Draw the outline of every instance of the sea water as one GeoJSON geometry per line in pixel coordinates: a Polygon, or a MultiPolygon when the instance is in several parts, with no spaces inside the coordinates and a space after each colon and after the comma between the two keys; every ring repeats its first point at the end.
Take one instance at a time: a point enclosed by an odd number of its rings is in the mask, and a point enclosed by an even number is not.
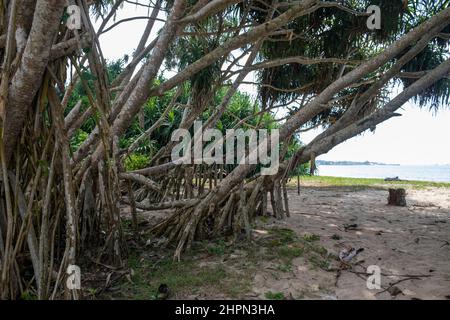
{"type": "Polygon", "coordinates": [[[450,182],[450,165],[399,165],[401,166],[393,165],[319,165],[317,174],[321,176],[348,177],[355,178],[376,178],[399,177],[399,179],[406,180],[433,181],[436,182],[450,182]]]}

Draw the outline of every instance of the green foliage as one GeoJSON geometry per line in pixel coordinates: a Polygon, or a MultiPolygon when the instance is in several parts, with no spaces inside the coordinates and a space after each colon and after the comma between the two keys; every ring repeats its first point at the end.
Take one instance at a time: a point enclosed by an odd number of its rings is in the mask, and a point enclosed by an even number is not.
{"type": "Polygon", "coordinates": [[[266,292],[265,295],[266,299],[271,300],[285,300],[285,297],[283,293],[281,292],[276,292],[268,291],[270,292],[266,292]]]}
{"type": "Polygon", "coordinates": [[[318,241],[320,240],[320,236],[315,234],[305,234],[303,237],[304,240],[308,242],[313,242],[318,241]]]}
{"type": "Polygon", "coordinates": [[[290,229],[282,228],[273,228],[271,229],[270,230],[270,234],[274,236],[274,237],[277,241],[276,244],[279,245],[284,245],[289,244],[295,241],[297,237],[294,231],[290,229]]]}
{"type": "MultiPolygon", "coordinates": [[[[381,9],[381,30],[369,31],[366,26],[367,16],[363,15],[359,16],[336,7],[320,8],[311,14],[303,16],[289,23],[286,27],[292,34],[283,34],[271,37],[272,41],[266,41],[260,56],[261,61],[292,57],[304,57],[314,59],[325,57],[330,57],[360,61],[369,59],[406,33],[450,5],[449,0],[424,0],[418,1],[386,0],[350,0],[341,4],[358,12],[365,12],[368,5],[378,5],[381,9]]],[[[338,63],[326,63],[307,65],[293,63],[259,70],[258,75],[260,83],[259,90],[259,97],[263,107],[271,107],[279,103],[287,103],[299,98],[318,94],[338,78],[353,69],[350,62],[344,70],[338,63]]],[[[325,128],[339,119],[357,95],[367,90],[371,85],[362,85],[344,90],[338,94],[331,107],[309,120],[305,127],[321,125],[325,128]]],[[[410,62],[402,71],[413,72],[430,70],[448,58],[448,41],[437,36],[421,54],[410,62]]],[[[450,97],[450,79],[443,79],[415,97],[415,101],[421,106],[429,106],[434,109],[448,105],[450,97]]],[[[386,103],[395,87],[390,82],[380,93],[365,106],[361,113],[365,114],[386,103]]],[[[264,23],[269,6],[263,2],[251,1],[250,16],[258,23],[264,23]]],[[[388,66],[384,66],[360,82],[384,73],[388,66]]],[[[290,115],[299,110],[304,105],[293,102],[290,115]]],[[[402,79],[401,83],[407,87],[417,79],[402,79]]],[[[450,33],[450,23],[441,32],[450,33]]],[[[245,3],[240,8],[244,10],[245,3]]]]}
{"type": "MultiPolygon", "coordinates": [[[[297,153],[303,145],[297,135],[295,135],[289,145],[288,148],[285,158],[285,160],[289,159],[297,153]]],[[[302,164],[298,164],[297,167],[292,169],[290,173],[290,176],[305,175],[309,173],[310,164],[308,163],[304,163],[302,164]]]]}
{"type": "Polygon", "coordinates": [[[433,187],[436,188],[450,188],[450,183],[421,181],[410,181],[406,180],[400,181],[384,181],[384,179],[368,178],[350,178],[338,177],[316,176],[301,176],[301,183],[314,186],[323,187],[342,187],[356,191],[368,188],[389,188],[394,186],[397,187],[409,187],[415,189],[420,189],[433,187]]]}
{"type": "Polygon", "coordinates": [[[302,256],[304,252],[303,248],[298,247],[294,246],[283,246],[279,248],[279,253],[280,257],[284,258],[291,259],[302,256]]]}
{"type": "Polygon", "coordinates": [[[313,234],[306,234],[299,238],[292,229],[272,228],[268,230],[270,236],[259,240],[259,245],[268,249],[268,250],[264,258],[270,260],[276,260],[280,263],[277,267],[278,270],[285,272],[289,271],[291,268],[293,259],[301,257],[301,259],[308,261],[313,268],[320,268],[327,270],[333,258],[331,254],[328,253],[328,250],[319,243],[320,236],[313,234]]]}
{"type": "Polygon", "coordinates": [[[158,258],[147,257],[145,253],[141,254],[136,252],[132,252],[128,261],[129,266],[133,271],[132,282],[124,280],[121,285],[121,289],[116,293],[120,295],[120,298],[150,300],[157,298],[157,290],[160,284],[164,283],[170,288],[170,294],[169,298],[176,298],[194,294],[207,295],[208,290],[217,290],[233,298],[241,297],[242,293],[249,290],[249,281],[242,279],[242,275],[235,274],[226,268],[220,263],[215,263],[199,266],[197,257],[186,254],[181,262],[174,261],[171,256],[160,256],[158,253],[158,258]]]}
{"type": "MultiPolygon", "coordinates": [[[[372,32],[366,26],[367,16],[358,16],[335,7],[321,8],[309,15],[303,16],[289,23],[286,28],[292,31],[292,37],[285,34],[275,37],[273,41],[265,42],[261,55],[265,59],[269,60],[297,56],[301,56],[309,58],[330,57],[357,60],[364,60],[374,53],[379,45],[388,42],[399,30],[404,11],[401,0],[372,0],[370,1],[345,1],[345,6],[359,12],[365,12],[367,7],[371,4],[379,5],[382,9],[382,29],[372,32]]],[[[285,103],[293,98],[302,94],[318,94],[326,87],[337,78],[341,71],[341,65],[331,63],[307,65],[293,63],[272,68],[263,69],[259,74],[259,78],[262,84],[259,91],[263,106],[272,106],[276,101],[285,103]],[[292,91],[281,91],[273,88],[287,89],[292,91]],[[298,90],[293,89],[303,88],[298,90]]],[[[265,19],[265,13],[258,12],[254,18],[260,23],[265,19]]],[[[265,4],[255,4],[256,7],[265,7],[265,4]]],[[[352,68],[347,68],[347,73],[352,68]]]]}
{"type": "MultiPolygon", "coordinates": [[[[69,98],[67,108],[65,108],[65,116],[74,108],[78,101],[82,101],[81,110],[84,111],[90,106],[90,102],[86,92],[87,88],[83,84],[81,81],[78,81],[74,88],[73,92],[69,98]]],[[[108,84],[111,84],[112,82],[123,69],[125,65],[128,61],[128,57],[126,54],[123,58],[113,61],[107,61],[106,65],[106,69],[108,76],[108,84]]],[[[94,94],[94,100],[95,98],[94,82],[96,78],[87,67],[83,66],[81,69],[81,77],[87,84],[87,85],[94,94]]],[[[85,122],[81,128],[84,132],[90,134],[96,125],[98,115],[94,114],[85,122]]]]}
{"type": "Polygon", "coordinates": [[[330,263],[329,259],[324,259],[323,257],[315,255],[313,255],[308,258],[309,262],[313,265],[314,268],[318,268],[323,270],[327,270],[329,268],[330,264],[330,263]]]}
{"type": "MultiPolygon", "coordinates": [[[[218,121],[216,127],[225,135],[227,129],[235,128],[240,121],[245,119],[241,126],[244,130],[258,125],[262,128],[273,129],[279,127],[273,114],[269,112],[254,116],[261,111],[261,107],[251,96],[246,93],[238,91],[233,96],[226,111],[218,121]]],[[[150,159],[162,148],[171,141],[172,132],[179,127],[184,109],[175,107],[165,117],[162,124],[152,132],[151,137],[143,140],[136,149],[136,153],[125,160],[125,167],[129,170],[136,170],[148,164],[150,159]]],[[[175,87],[162,96],[150,98],[143,107],[143,124],[136,118],[132,124],[120,138],[119,143],[120,148],[128,148],[145,131],[157,122],[173,99],[177,90],[175,87]]],[[[193,51],[186,50],[180,43],[174,44],[167,63],[173,67],[182,67],[191,63],[196,59],[195,53],[199,57],[206,53],[201,50],[210,50],[209,39],[206,44],[198,40],[188,44],[193,51]]],[[[216,76],[212,70],[210,74],[197,75],[184,85],[181,95],[176,99],[177,103],[185,105],[196,99],[193,95],[210,96],[209,91],[212,87],[212,77],[216,76]]],[[[72,150],[76,150],[96,126],[98,117],[94,115],[84,123],[80,131],[71,139],[72,150]]],[[[89,107],[90,103],[86,95],[86,88],[78,82],[69,100],[66,115],[81,99],[83,112],[89,107]]],[[[123,58],[107,63],[108,82],[111,83],[123,69],[129,58],[126,54],[123,58]]],[[[222,101],[228,90],[228,87],[222,87],[212,95],[212,104],[217,107],[222,101]]],[[[95,78],[88,69],[84,67],[82,76],[93,92],[95,78]]],[[[290,143],[287,158],[291,157],[302,145],[296,136],[290,143]]],[[[209,118],[214,107],[208,109],[200,116],[204,123],[209,118]]],[[[153,82],[155,86],[166,80],[161,76],[153,82]]],[[[307,168],[303,165],[298,168],[297,173],[305,173],[307,168]]],[[[231,165],[226,169],[230,172],[236,165],[231,165]]],[[[189,41],[180,37],[180,42],[189,41]]],[[[259,166],[255,171],[260,170],[259,166]]]]}
{"type": "Polygon", "coordinates": [[[82,129],[78,129],[73,136],[70,141],[70,146],[72,151],[73,151],[77,150],[82,143],[87,139],[89,135],[84,131],[82,129]]]}
{"type": "Polygon", "coordinates": [[[284,264],[281,264],[277,266],[277,269],[283,272],[288,272],[292,271],[292,265],[288,263],[284,264]]]}
{"type": "MultiPolygon", "coordinates": [[[[403,67],[401,71],[408,72],[428,71],[435,68],[449,58],[448,51],[448,47],[431,43],[420,53],[403,67]]],[[[421,106],[428,106],[432,109],[436,110],[442,105],[447,105],[450,101],[450,79],[444,78],[435,83],[434,85],[427,88],[419,94],[414,97],[414,102],[421,106]]],[[[402,78],[402,82],[405,87],[407,87],[414,83],[417,79],[402,78]]]]}
{"type": "Polygon", "coordinates": [[[223,239],[220,239],[216,241],[212,243],[211,243],[207,246],[207,250],[210,254],[217,255],[221,256],[225,254],[226,249],[225,242],[223,239]]]}
{"type": "Polygon", "coordinates": [[[194,261],[191,260],[182,262],[177,262],[170,258],[166,258],[156,263],[136,257],[129,258],[130,267],[134,270],[133,284],[125,283],[123,290],[126,294],[127,290],[133,299],[140,299],[149,300],[157,298],[157,289],[162,282],[167,285],[171,291],[171,295],[176,295],[187,290],[192,294],[194,290],[201,290],[201,287],[215,286],[222,282],[227,276],[225,269],[221,265],[208,267],[194,267],[194,261]]]}
{"type": "Polygon", "coordinates": [[[27,290],[28,291],[24,291],[21,296],[21,300],[37,300],[37,298],[36,294],[32,293],[31,292],[27,290]]]}
{"type": "Polygon", "coordinates": [[[93,16],[97,19],[104,15],[108,13],[108,12],[111,7],[117,0],[94,0],[92,5],[90,8],[93,15],[93,16]]]}
{"type": "Polygon", "coordinates": [[[148,164],[150,159],[147,155],[137,154],[139,153],[133,153],[128,156],[125,160],[125,169],[128,171],[132,171],[141,169],[145,168],[148,164]]]}

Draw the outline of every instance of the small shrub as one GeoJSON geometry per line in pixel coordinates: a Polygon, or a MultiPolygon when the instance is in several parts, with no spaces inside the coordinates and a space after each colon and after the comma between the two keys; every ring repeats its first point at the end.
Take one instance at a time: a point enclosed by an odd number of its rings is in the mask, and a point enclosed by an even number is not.
{"type": "Polygon", "coordinates": [[[280,247],[279,252],[280,257],[292,259],[293,258],[299,257],[303,255],[303,248],[292,246],[282,246],[284,247],[280,247]]]}
{"type": "Polygon", "coordinates": [[[324,258],[317,256],[310,256],[308,260],[313,266],[313,267],[322,269],[323,270],[328,270],[330,265],[330,262],[325,258],[324,258]]]}
{"type": "Polygon", "coordinates": [[[24,300],[37,300],[37,296],[35,294],[31,293],[28,291],[24,291],[21,296],[21,299],[24,300]]]}
{"type": "Polygon", "coordinates": [[[292,269],[292,265],[290,264],[281,264],[277,266],[277,269],[283,272],[290,272],[292,269]]]}
{"type": "Polygon", "coordinates": [[[70,140],[70,145],[72,152],[76,151],[81,145],[88,137],[90,135],[84,131],[80,129],[79,128],[70,140]]]}
{"type": "Polygon", "coordinates": [[[223,240],[219,240],[215,243],[211,243],[213,244],[208,245],[207,249],[210,254],[219,255],[224,255],[225,251],[225,243],[223,240]]]}
{"type": "Polygon", "coordinates": [[[294,231],[290,229],[278,228],[272,228],[271,230],[270,228],[270,233],[275,236],[279,244],[288,244],[293,242],[297,239],[296,235],[294,231]]]}
{"type": "Polygon", "coordinates": [[[284,294],[281,292],[274,292],[268,291],[270,292],[266,292],[265,295],[266,299],[271,300],[284,300],[285,298],[284,294]]]}
{"type": "Polygon", "coordinates": [[[305,234],[303,237],[304,240],[308,242],[312,242],[321,240],[320,239],[320,236],[315,234],[305,234]]]}
{"type": "Polygon", "coordinates": [[[134,153],[130,155],[130,156],[126,158],[125,163],[125,169],[128,171],[132,171],[142,169],[146,167],[148,165],[149,161],[149,157],[145,155],[134,153]]]}

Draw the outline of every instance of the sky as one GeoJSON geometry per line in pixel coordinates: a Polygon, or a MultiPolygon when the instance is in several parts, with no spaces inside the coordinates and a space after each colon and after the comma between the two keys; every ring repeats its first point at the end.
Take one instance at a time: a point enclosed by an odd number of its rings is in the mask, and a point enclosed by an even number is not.
{"type": "MultiPolygon", "coordinates": [[[[403,116],[391,118],[378,126],[374,133],[367,131],[361,135],[348,140],[332,149],[326,155],[322,155],[317,159],[333,161],[365,161],[402,164],[407,165],[421,165],[450,164],[450,110],[441,110],[434,114],[426,109],[422,109],[408,102],[400,112],[403,116]]],[[[312,132],[306,132],[300,139],[305,143],[311,141],[320,131],[316,130],[312,132]]]]}
{"type": "MultiPolygon", "coordinates": [[[[435,114],[425,109],[421,109],[412,103],[407,103],[399,112],[403,116],[393,118],[379,125],[374,133],[368,131],[337,146],[326,154],[318,157],[317,159],[333,161],[365,161],[414,165],[450,164],[450,106],[445,106],[435,114]]],[[[103,53],[106,59],[113,60],[120,58],[125,54],[131,55],[133,50],[139,41],[146,24],[146,20],[137,20],[121,24],[110,31],[100,36],[100,41],[103,53]]],[[[125,18],[136,16],[149,16],[147,9],[130,4],[125,4],[116,17],[116,21],[125,18]]],[[[302,143],[309,143],[321,130],[313,130],[301,135],[302,143]]],[[[257,92],[252,85],[244,85],[239,89],[255,97],[257,92]]],[[[153,39],[162,23],[156,22],[149,42],[153,39]]],[[[250,75],[247,80],[252,80],[250,75]]]]}

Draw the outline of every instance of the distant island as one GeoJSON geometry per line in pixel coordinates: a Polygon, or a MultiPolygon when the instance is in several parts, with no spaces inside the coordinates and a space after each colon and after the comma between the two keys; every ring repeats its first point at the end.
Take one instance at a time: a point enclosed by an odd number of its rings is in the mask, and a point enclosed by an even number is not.
{"type": "Polygon", "coordinates": [[[363,165],[371,166],[375,165],[384,166],[400,166],[400,164],[388,164],[376,162],[371,162],[367,161],[363,162],[345,161],[334,161],[317,160],[315,165],[330,165],[339,166],[337,165],[344,166],[363,165]]]}

